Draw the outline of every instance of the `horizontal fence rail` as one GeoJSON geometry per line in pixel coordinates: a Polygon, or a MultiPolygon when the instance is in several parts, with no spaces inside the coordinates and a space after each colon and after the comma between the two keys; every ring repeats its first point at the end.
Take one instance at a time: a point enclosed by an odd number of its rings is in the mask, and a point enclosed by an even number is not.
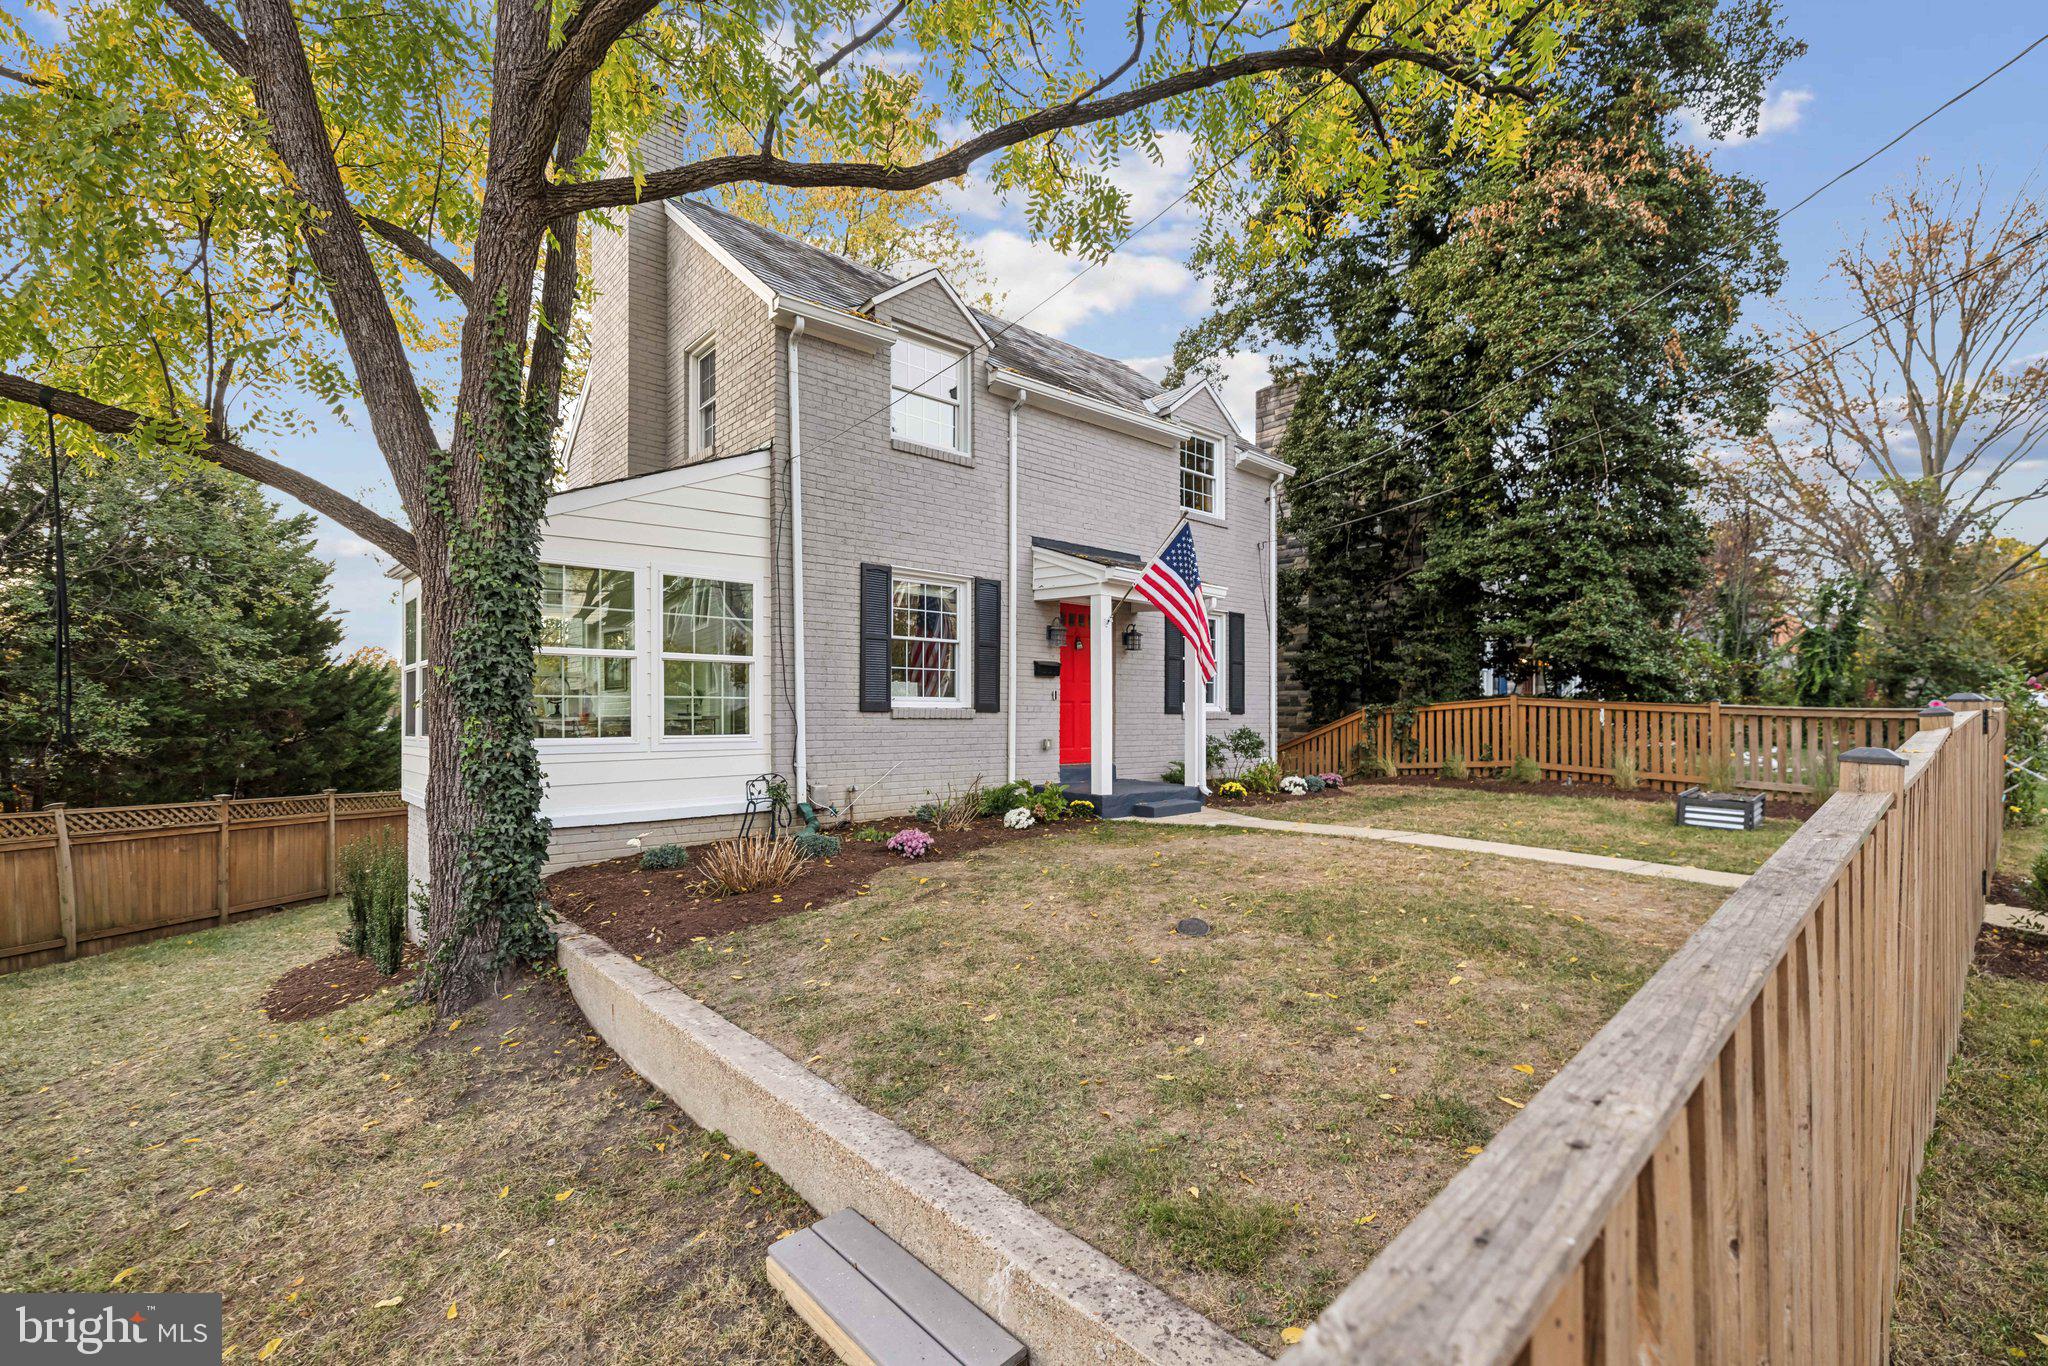
{"type": "Polygon", "coordinates": [[[1896,753],[1849,756],[1842,789],[1778,850],[1329,1307],[1282,1366],[1362,1362],[1423,1366],[1642,1362],[1884,1362],[1902,1233],[1960,1022],[1963,988],[1998,846],[2004,717],[1997,708],[1963,701],[1957,714],[1934,714],[1896,753]]]}
{"type": "Polygon", "coordinates": [[[1909,709],[1832,709],[1720,704],[1660,704],[1512,696],[1419,706],[1406,712],[1368,708],[1319,727],[1280,746],[1280,765],[1289,773],[1354,772],[1369,754],[1386,758],[1400,774],[1435,773],[1455,754],[1478,776],[1499,776],[1521,758],[1533,759],[1546,780],[1610,783],[1622,756],[1632,759],[1640,783],[1655,788],[1719,787],[1795,795],[1832,790],[1840,753],[1862,746],[1896,748],[1919,728],[1918,713],[1909,709]]]}
{"type": "Polygon", "coordinates": [[[193,803],[71,809],[60,804],[28,813],[0,814],[0,974],[227,922],[233,917],[334,896],[339,853],[348,846],[386,828],[405,837],[406,810],[397,792],[328,793],[307,796],[214,800],[193,803]]]}

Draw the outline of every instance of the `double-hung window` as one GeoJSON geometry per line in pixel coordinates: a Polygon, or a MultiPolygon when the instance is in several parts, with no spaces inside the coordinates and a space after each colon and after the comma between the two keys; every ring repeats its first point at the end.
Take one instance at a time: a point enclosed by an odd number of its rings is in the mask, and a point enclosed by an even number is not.
{"type": "Polygon", "coordinates": [[[633,733],[633,665],[635,648],[635,575],[630,571],[545,563],[541,567],[541,648],[536,664],[533,688],[535,738],[540,739],[582,739],[629,738],[633,733]]]}
{"type": "Polygon", "coordinates": [[[420,599],[416,596],[403,600],[402,678],[402,733],[405,738],[420,738],[425,736],[424,690],[426,678],[423,630],[420,599]]]}
{"type": "Polygon", "coordinates": [[[693,455],[708,455],[715,451],[717,428],[717,354],[715,346],[708,345],[693,354],[690,360],[689,384],[691,389],[690,436],[690,450],[693,455]]]}
{"type": "Polygon", "coordinates": [[[1213,439],[1199,436],[1190,436],[1183,439],[1180,449],[1179,476],[1180,507],[1185,511],[1213,516],[1223,516],[1217,461],[1217,444],[1213,439]]]}
{"type": "Polygon", "coordinates": [[[964,356],[905,336],[898,338],[891,349],[891,431],[893,437],[945,450],[964,453],[967,448],[964,404],[966,364],[964,356]]]}
{"type": "Polygon", "coordinates": [[[1211,656],[1217,660],[1217,673],[1205,681],[1204,693],[1206,709],[1212,711],[1220,710],[1219,684],[1224,666],[1223,657],[1219,650],[1219,619],[1216,615],[1208,614],[1206,620],[1211,656]]]}
{"type": "Polygon", "coordinates": [[[892,582],[890,637],[890,693],[892,700],[916,704],[959,705],[967,698],[962,672],[966,657],[962,610],[962,588],[959,584],[897,576],[892,582]]]}
{"type": "Polygon", "coordinates": [[[663,575],[661,629],[663,696],[663,735],[671,737],[702,736],[744,736],[751,733],[752,665],[755,652],[754,585],[695,576],[663,575]]]}

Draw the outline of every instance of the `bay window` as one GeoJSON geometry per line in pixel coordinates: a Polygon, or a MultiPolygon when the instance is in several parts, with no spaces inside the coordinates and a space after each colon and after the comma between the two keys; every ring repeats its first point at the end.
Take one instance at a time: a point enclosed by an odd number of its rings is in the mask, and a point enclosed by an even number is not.
{"type": "Polygon", "coordinates": [[[535,737],[539,739],[573,740],[632,737],[633,667],[635,647],[635,575],[630,571],[544,563],[541,567],[541,642],[533,686],[535,737]]]}
{"type": "Polygon", "coordinates": [[[661,655],[664,736],[675,737],[700,736],[744,736],[751,733],[752,665],[755,650],[754,585],[694,576],[662,576],[661,655]]]}

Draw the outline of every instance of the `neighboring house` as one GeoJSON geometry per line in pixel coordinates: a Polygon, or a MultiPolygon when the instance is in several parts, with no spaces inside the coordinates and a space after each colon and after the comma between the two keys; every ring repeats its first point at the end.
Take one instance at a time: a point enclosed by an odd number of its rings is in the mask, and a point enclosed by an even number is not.
{"type": "MultiPolygon", "coordinates": [[[[1189,802],[1195,792],[1162,790],[1160,774],[1214,736],[1248,725],[1274,739],[1274,523],[1283,464],[1246,442],[1205,382],[1168,392],[1124,365],[970,309],[936,271],[901,281],[686,199],[638,206],[593,240],[593,358],[566,438],[566,488],[552,498],[542,541],[544,641],[534,689],[556,866],[625,854],[627,842],[706,839],[735,829],[748,777],[771,772],[860,820],[903,813],[945,789],[1010,780],[1064,781],[1115,815],[1137,803],[1189,802]],[[1192,520],[1221,671],[1204,695],[1178,632],[1128,589],[1185,513],[1192,520]]],[[[423,801],[426,759],[416,705],[406,710],[405,797],[423,801]]],[[[406,645],[407,698],[427,686],[427,663],[406,645]]],[[[403,641],[414,641],[415,585],[405,586],[403,641]]]]}

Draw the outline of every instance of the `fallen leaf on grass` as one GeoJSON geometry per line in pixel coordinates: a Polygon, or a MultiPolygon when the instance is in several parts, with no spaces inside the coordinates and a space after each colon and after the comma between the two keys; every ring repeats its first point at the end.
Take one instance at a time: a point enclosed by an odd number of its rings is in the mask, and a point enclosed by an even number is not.
{"type": "Polygon", "coordinates": [[[404,1296],[400,1295],[395,1295],[375,1302],[372,1307],[379,1309],[396,1307],[403,1303],[404,1296]]]}
{"type": "Polygon", "coordinates": [[[451,1301],[446,1311],[445,1318],[450,1321],[456,1320],[458,1316],[458,1302],[451,1301]]]}
{"type": "Polygon", "coordinates": [[[1525,1064],[1513,1064],[1512,1070],[1528,1075],[1533,1075],[1534,1069],[1532,1065],[1525,1064]]]}
{"type": "Polygon", "coordinates": [[[1467,1147],[1464,1151],[1469,1155],[1477,1155],[1483,1152],[1483,1147],[1474,1145],[1467,1147]]]}
{"type": "Polygon", "coordinates": [[[981,1017],[981,1021],[985,1023],[996,1021],[1000,1016],[999,1009],[981,1017]]]}
{"type": "Polygon", "coordinates": [[[1287,1345],[1293,1345],[1299,1343],[1305,1335],[1305,1329],[1299,1326],[1290,1326],[1282,1330],[1281,1337],[1282,1342],[1287,1345]]]}
{"type": "Polygon", "coordinates": [[[1497,1099],[1510,1106],[1519,1110],[1525,1108],[1524,1104],[1502,1095],[1497,1095],[1497,1099]]]}
{"type": "Polygon", "coordinates": [[[270,1340],[258,1351],[256,1359],[260,1361],[267,1360],[274,1356],[284,1343],[281,1336],[270,1340]]]}
{"type": "Polygon", "coordinates": [[[509,1195],[509,1185],[501,1186],[497,1196],[498,1199],[503,1200],[509,1195]]]}
{"type": "Polygon", "coordinates": [[[136,1273],[140,1267],[130,1266],[117,1273],[113,1278],[111,1284],[117,1286],[136,1273]]]}
{"type": "Polygon", "coordinates": [[[564,1201],[571,1197],[575,1191],[571,1188],[558,1192],[553,1196],[556,1202],[564,1201]]]}

